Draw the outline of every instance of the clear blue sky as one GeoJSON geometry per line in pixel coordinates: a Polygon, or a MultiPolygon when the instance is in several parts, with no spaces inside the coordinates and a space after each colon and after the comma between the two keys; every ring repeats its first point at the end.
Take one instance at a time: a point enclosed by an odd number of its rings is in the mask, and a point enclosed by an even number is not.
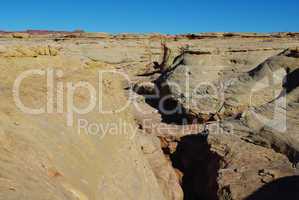
{"type": "Polygon", "coordinates": [[[43,0],[2,0],[0,7],[0,30],[20,30],[33,29],[66,30],[82,29],[89,31],[117,33],[122,32],[150,32],[173,33],[208,32],[266,32],[295,31],[299,32],[299,0],[209,0],[122,0],[43,0]]]}

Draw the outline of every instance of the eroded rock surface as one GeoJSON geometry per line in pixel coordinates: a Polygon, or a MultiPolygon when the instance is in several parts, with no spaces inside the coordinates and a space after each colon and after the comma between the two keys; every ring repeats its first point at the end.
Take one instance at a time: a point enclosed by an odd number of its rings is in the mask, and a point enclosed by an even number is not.
{"type": "MultiPolygon", "coordinates": [[[[103,33],[29,31],[18,33],[0,32],[0,145],[0,199],[139,199],[158,200],[229,199],[236,200],[263,196],[281,180],[288,179],[294,188],[297,182],[296,178],[299,146],[298,131],[298,54],[299,38],[297,33],[263,34],[216,33],[173,36],[166,36],[158,34],[142,35],[129,34],[111,35],[103,33]],[[119,113],[113,111],[109,114],[98,112],[98,104],[87,114],[73,114],[74,127],[67,126],[68,119],[67,84],[86,81],[97,88],[98,84],[98,73],[102,70],[118,72],[105,74],[100,97],[105,109],[115,110],[125,105],[129,97],[137,101],[119,113]],[[22,82],[20,97],[25,106],[36,108],[45,108],[47,112],[36,115],[25,113],[17,107],[13,94],[13,88],[16,78],[25,71],[34,69],[46,72],[26,77],[22,82]],[[54,108],[48,105],[47,92],[52,86],[47,84],[46,74],[54,69],[54,108]],[[106,126],[110,131],[103,129],[88,134],[84,128],[80,127],[80,119],[106,126]],[[167,115],[159,106],[161,99],[169,94],[171,100],[165,104],[170,109],[178,106],[178,111],[167,115]],[[128,126],[117,129],[108,126],[119,122],[128,126]],[[209,137],[200,134],[204,129],[204,122],[209,122],[205,130],[209,130],[209,137]],[[59,95],[63,96],[62,104],[56,102],[59,95]],[[273,116],[278,117],[276,121],[270,120],[273,116]],[[134,87],[136,94],[129,90],[134,87]],[[154,95],[154,100],[147,96],[154,95]]],[[[85,88],[77,88],[73,98],[77,107],[83,107],[89,104],[92,98],[85,88]]]]}
{"type": "MultiPolygon", "coordinates": [[[[46,51],[39,56],[35,56],[38,52],[33,51],[7,56],[0,57],[1,78],[0,85],[1,89],[0,124],[0,192],[0,199],[72,199],[76,200],[99,199],[165,199],[152,169],[141,150],[139,142],[133,139],[135,123],[129,109],[121,113],[103,114],[94,109],[84,115],[74,115],[72,127],[67,126],[67,107],[66,84],[71,83],[75,84],[81,81],[86,81],[95,87],[98,83],[97,69],[88,67],[82,58],[88,56],[83,53],[75,56],[64,46],[64,52],[53,57],[50,49],[46,46],[46,51]],[[14,84],[18,76],[28,70],[41,70],[44,74],[29,75],[22,81],[19,94],[22,102],[27,108],[44,108],[49,110],[38,115],[22,112],[15,102],[13,90],[14,84]],[[101,129],[97,132],[88,132],[84,129],[78,129],[78,122],[80,118],[92,123],[106,126],[127,124],[126,128],[106,132],[101,129]],[[58,92],[64,94],[64,100],[60,106],[63,106],[61,111],[57,111],[56,100],[47,108],[47,104],[50,100],[46,98],[48,87],[53,87],[54,95],[58,92]],[[46,73],[49,68],[55,71],[53,85],[47,85],[46,73]],[[63,88],[57,88],[57,83],[63,83],[63,88]],[[56,77],[56,72],[60,70],[60,75],[56,77]]],[[[123,87],[120,77],[114,74],[106,74],[103,81],[102,95],[101,100],[106,109],[113,110],[118,108],[126,102],[126,98],[123,93],[123,87]]],[[[91,99],[85,88],[78,88],[73,96],[77,107],[86,107],[91,99]]],[[[17,51],[32,48],[20,43],[17,51]]],[[[102,66],[101,70],[112,70],[110,66],[102,66]]],[[[40,42],[30,41],[38,46],[40,42]]],[[[15,48],[7,47],[11,50],[16,51],[15,48]]],[[[10,44],[9,40],[4,42],[10,44]]]]}
{"type": "Polygon", "coordinates": [[[179,170],[178,176],[180,177],[185,199],[240,199],[251,198],[259,188],[265,188],[281,178],[294,176],[299,172],[295,169],[298,159],[297,114],[297,85],[298,49],[292,46],[284,48],[260,48],[243,50],[239,49],[222,49],[217,51],[209,50],[187,50],[177,57],[167,71],[163,73],[157,80],[153,82],[157,85],[146,88],[142,83],[137,84],[143,89],[142,94],[152,94],[155,88],[160,89],[160,99],[146,102],[159,112],[149,114],[155,123],[164,124],[171,132],[163,130],[153,131],[146,130],[152,134],[158,134],[161,139],[163,148],[168,156],[172,157],[173,166],[179,170]],[[209,121],[208,129],[210,133],[208,143],[203,142],[200,134],[204,127],[194,123],[209,121]],[[165,104],[172,109],[177,108],[176,112],[171,114],[164,112],[156,101],[162,101],[166,98],[171,99],[165,104]],[[186,124],[181,124],[188,129],[182,134],[182,130],[173,118],[183,118],[187,117],[186,124]],[[173,120],[167,121],[163,120],[166,118],[173,120]]]}

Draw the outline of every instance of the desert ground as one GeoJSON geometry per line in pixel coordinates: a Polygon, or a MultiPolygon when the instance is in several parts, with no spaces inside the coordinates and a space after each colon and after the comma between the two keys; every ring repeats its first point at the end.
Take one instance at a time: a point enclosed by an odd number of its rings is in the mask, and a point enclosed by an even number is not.
{"type": "Polygon", "coordinates": [[[115,35],[103,33],[34,31],[20,32],[0,32],[0,200],[65,200],[186,200],[299,199],[298,187],[299,151],[299,33],[280,33],[266,34],[244,33],[212,33],[177,35],[147,34],[119,34],[115,35]]]}

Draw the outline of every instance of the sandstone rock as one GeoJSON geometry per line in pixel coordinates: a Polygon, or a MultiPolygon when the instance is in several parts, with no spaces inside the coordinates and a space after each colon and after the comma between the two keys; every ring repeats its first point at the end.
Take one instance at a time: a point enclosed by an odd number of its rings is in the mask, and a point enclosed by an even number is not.
{"type": "Polygon", "coordinates": [[[182,176],[182,185],[185,197],[194,198],[223,199],[228,199],[237,200],[244,199],[252,194],[257,190],[273,181],[283,177],[296,175],[296,171],[292,166],[292,164],[285,155],[278,153],[271,149],[253,144],[243,138],[245,131],[250,129],[239,127],[238,123],[231,122],[229,132],[228,129],[224,128],[227,124],[222,127],[216,124],[211,124],[209,128],[210,132],[208,143],[209,145],[205,144],[200,138],[205,137],[200,135],[187,135],[178,140],[178,146],[175,152],[171,155],[174,167],[180,169],[182,176]]]}
{"type": "MultiPolygon", "coordinates": [[[[225,121],[225,125],[230,125],[229,129],[222,127],[215,130],[210,129],[211,134],[209,141],[211,147],[203,148],[212,150],[205,153],[205,150],[200,149],[203,144],[197,143],[195,139],[189,140],[187,136],[183,137],[179,143],[175,153],[176,157],[173,162],[180,164],[173,164],[183,172],[183,179],[182,186],[184,190],[184,194],[189,198],[228,199],[244,199],[252,194],[257,190],[283,177],[293,176],[297,173],[294,167],[299,160],[298,151],[297,117],[298,105],[298,81],[292,77],[297,77],[297,69],[298,65],[297,58],[297,50],[288,50],[268,59],[256,68],[238,77],[236,81],[231,84],[225,94],[232,94],[233,97],[245,95],[237,101],[244,107],[237,112],[242,112],[248,108],[254,106],[242,115],[241,121],[225,121]],[[256,85],[262,92],[252,100],[255,101],[253,105],[249,103],[250,92],[256,85]],[[200,166],[205,165],[205,167],[187,170],[183,165],[200,166]],[[269,89],[278,90],[275,94],[267,98],[266,94],[269,89]],[[269,76],[273,76],[271,85],[266,83],[263,79],[269,76]],[[204,156],[204,161],[213,160],[205,164],[197,160],[204,156]],[[207,185],[212,184],[214,189],[203,186],[203,180],[207,185]],[[211,173],[209,178],[214,177],[213,181],[205,176],[206,173],[211,173]],[[218,192],[218,197],[209,196],[218,192]],[[240,88],[232,91],[233,86],[240,88]],[[274,121],[268,120],[275,116],[274,121]],[[286,130],[278,129],[285,126],[286,130]],[[213,173],[218,172],[218,177],[213,173]],[[262,87],[264,83],[268,87],[262,87]],[[287,90],[286,95],[282,91],[287,90]],[[285,107],[284,104],[284,97],[286,101],[285,107]],[[263,115],[266,120],[261,119],[263,115]],[[220,134],[218,130],[223,130],[220,134]],[[190,141],[185,144],[185,140],[190,141]],[[248,186],[248,182],[253,183],[248,186]]],[[[180,100],[179,90],[169,82],[175,80],[179,85],[183,85],[182,80],[186,80],[182,75],[187,73],[181,66],[175,66],[177,67],[166,76],[166,83],[169,87],[168,94],[181,103],[186,108],[186,104],[180,100]],[[178,73],[181,77],[175,74],[178,73]]],[[[198,76],[189,76],[192,84],[201,81],[198,76]]],[[[229,104],[225,104],[225,109],[228,109],[229,104]]],[[[197,111],[202,114],[202,109],[197,111]]],[[[186,63],[186,58],[182,61],[186,63]]],[[[169,141],[165,145],[170,145],[169,141]]],[[[227,98],[225,103],[229,102],[227,98]]],[[[209,81],[213,81],[212,77],[209,81]]],[[[199,137],[195,135],[191,137],[199,137]]]]}
{"type": "Polygon", "coordinates": [[[164,195],[165,199],[170,200],[183,200],[183,192],[179,183],[179,180],[174,170],[171,165],[171,161],[167,160],[162,151],[160,142],[158,138],[154,136],[140,134],[141,143],[141,147],[143,151],[145,156],[149,162],[152,169],[157,179],[161,189],[164,195]]]}
{"type": "Polygon", "coordinates": [[[233,135],[227,135],[223,136],[217,135],[216,136],[212,135],[210,141],[213,149],[220,155],[224,155],[222,158],[222,165],[219,170],[219,174],[217,179],[218,185],[218,193],[219,199],[244,199],[251,194],[264,185],[276,179],[286,176],[291,176],[296,174],[294,169],[286,156],[277,153],[273,150],[265,148],[243,141],[239,138],[233,135]]]}
{"type": "Polygon", "coordinates": [[[21,39],[25,39],[30,38],[30,35],[27,33],[23,33],[19,32],[21,33],[13,33],[12,36],[14,38],[21,39]]]}
{"type": "MultiPolygon", "coordinates": [[[[227,110],[227,112],[236,112],[248,107],[253,106],[257,107],[272,101],[280,95],[283,91],[284,87],[288,87],[284,82],[287,81],[291,84],[291,81],[294,82],[293,80],[286,80],[287,74],[289,72],[289,77],[296,73],[299,64],[299,60],[291,56],[292,51],[288,50],[276,56],[270,58],[254,69],[245,74],[242,75],[235,80],[229,85],[225,91],[225,107],[227,110]]],[[[293,87],[295,86],[288,86],[293,87]]]]}
{"type": "Polygon", "coordinates": [[[226,98],[225,91],[228,86],[235,82],[237,72],[244,68],[250,68],[264,58],[261,54],[259,60],[252,61],[254,53],[250,56],[244,57],[238,54],[234,55],[213,53],[208,51],[190,50],[184,53],[175,59],[175,61],[171,67],[171,71],[161,77],[161,85],[165,98],[171,98],[178,102],[188,113],[191,113],[197,117],[206,119],[215,114],[224,112],[223,106],[226,101],[230,101],[226,98]],[[231,71],[230,74],[226,72],[231,71]]]}
{"type": "MultiPolygon", "coordinates": [[[[11,33],[0,33],[0,101],[0,199],[141,199],[149,200],[195,198],[218,199],[250,199],[265,188],[274,195],[272,185],[297,174],[298,142],[298,85],[297,76],[299,43],[296,39],[297,34],[258,34],[241,33],[226,34],[225,38],[222,33],[193,34],[177,36],[125,34],[113,36],[100,33],[64,32],[30,32],[30,36],[11,33]],[[142,88],[141,94],[153,94],[155,86],[160,86],[162,94],[154,101],[136,95],[137,106],[142,110],[128,108],[119,113],[104,114],[94,110],[86,114],[78,115],[74,112],[74,124],[79,119],[86,119],[90,125],[95,123],[102,127],[96,134],[86,134],[83,127],[78,135],[78,127],[66,127],[66,101],[62,113],[56,113],[56,102],[53,113],[30,115],[22,112],[16,107],[12,94],[12,86],[19,74],[30,69],[48,69],[63,70],[54,77],[55,83],[76,83],[80,81],[88,81],[92,86],[98,87],[98,70],[108,70],[127,74],[131,81],[142,88]],[[158,102],[166,95],[170,95],[171,101],[165,104],[170,107],[178,105],[184,114],[167,115],[159,110],[158,102]],[[208,122],[209,138],[207,142],[197,135],[205,126],[199,122],[187,121],[187,125],[181,122],[184,117],[199,118],[208,122]],[[261,120],[261,115],[267,119],[279,112],[278,119],[283,116],[286,109],[286,131],[280,129],[284,124],[283,120],[270,123],[261,120]],[[280,82],[268,84],[265,78],[274,73],[278,76],[280,82]],[[280,92],[283,88],[287,90],[286,96],[281,93],[273,95],[272,90],[280,92]],[[128,126],[114,129],[119,120],[128,126]],[[191,90],[189,94],[185,84],[189,78],[191,90]],[[286,107],[281,104],[282,97],[286,97],[286,107]],[[145,133],[135,132],[138,125],[145,133]],[[282,85],[285,75],[290,81],[282,85]],[[154,67],[163,66],[159,73],[154,67]],[[250,99],[251,90],[256,91],[250,99]]],[[[126,104],[131,83],[124,84],[116,74],[111,73],[104,76],[101,99],[105,108],[114,110],[126,104]]],[[[20,96],[25,105],[37,108],[46,108],[46,94],[48,87],[44,76],[28,76],[22,83],[20,96]]],[[[76,106],[85,107],[89,102],[89,92],[79,87],[74,96],[76,106]]],[[[53,91],[62,94],[61,89],[53,91]]],[[[284,193],[288,190],[278,190],[284,193]]]]}
{"type": "Polygon", "coordinates": [[[31,47],[23,46],[11,46],[3,47],[3,50],[0,51],[0,56],[7,57],[28,57],[47,56],[57,56],[59,52],[59,48],[48,45],[49,46],[35,46],[31,47]]]}
{"type": "Polygon", "coordinates": [[[112,37],[107,33],[93,33],[83,32],[85,33],[81,33],[81,37],[94,38],[108,39],[112,37]]]}
{"type": "MultiPolygon", "coordinates": [[[[135,124],[128,108],[125,112],[106,115],[93,110],[85,115],[74,115],[74,123],[72,127],[67,127],[66,112],[60,114],[56,112],[56,105],[53,113],[46,113],[39,115],[33,115],[21,112],[14,102],[12,95],[12,89],[14,82],[19,75],[27,70],[37,69],[45,69],[54,67],[63,71],[63,79],[55,77],[55,84],[59,81],[74,83],[85,80],[95,87],[98,83],[97,70],[83,68],[84,62],[78,57],[73,57],[70,52],[64,52],[69,56],[55,57],[46,56],[30,57],[28,52],[25,58],[23,52],[21,57],[1,57],[0,62],[1,75],[0,82],[1,87],[0,126],[0,167],[1,171],[0,186],[0,199],[72,199],[76,200],[99,199],[165,199],[151,167],[148,163],[134,137],[134,130],[135,124]],[[90,123],[99,123],[108,127],[116,124],[119,119],[128,126],[124,129],[117,129],[113,132],[106,132],[102,131],[90,133],[82,129],[78,132],[77,118],[85,119],[90,123]]],[[[22,82],[20,94],[22,101],[27,107],[45,107],[47,87],[44,76],[29,76],[22,82]]],[[[115,78],[115,74],[110,74],[105,77],[105,82],[111,81],[103,86],[103,103],[106,109],[116,109],[126,101],[120,81],[115,78]]],[[[89,101],[87,91],[78,89],[74,98],[77,106],[85,107],[89,101]]],[[[49,47],[41,48],[41,54],[50,55],[49,47]]]]}

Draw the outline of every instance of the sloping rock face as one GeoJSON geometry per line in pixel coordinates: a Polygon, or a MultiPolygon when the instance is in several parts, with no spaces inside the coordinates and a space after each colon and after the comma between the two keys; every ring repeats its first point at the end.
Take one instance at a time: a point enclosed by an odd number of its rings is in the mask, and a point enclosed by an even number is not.
{"type": "Polygon", "coordinates": [[[152,169],[154,173],[157,178],[159,185],[162,191],[165,198],[167,199],[178,200],[182,200],[184,196],[183,193],[182,189],[179,183],[179,179],[169,160],[163,155],[162,148],[160,142],[160,140],[152,135],[145,135],[141,133],[140,135],[141,145],[141,146],[146,158],[149,162],[152,169]]]}
{"type": "Polygon", "coordinates": [[[226,97],[225,101],[224,112],[226,116],[242,114],[240,120],[245,127],[249,128],[247,138],[253,143],[273,149],[278,152],[285,154],[295,165],[298,161],[298,141],[297,127],[298,97],[298,72],[299,62],[297,49],[290,49],[270,58],[252,70],[247,73],[242,75],[231,84],[225,92],[226,97]]]}
{"type": "Polygon", "coordinates": [[[219,80],[218,73],[224,68],[221,62],[225,62],[221,58],[221,56],[216,55],[211,55],[203,53],[203,55],[199,54],[184,53],[178,66],[174,66],[175,69],[167,75],[167,79],[165,83],[169,88],[169,92],[165,95],[169,95],[173,98],[189,112],[194,113],[195,115],[199,114],[204,115],[208,115],[214,113],[220,109],[221,105],[220,98],[217,92],[217,88],[215,89],[217,80],[219,80]]]}
{"type": "MultiPolygon", "coordinates": [[[[0,198],[9,200],[18,199],[72,199],[76,200],[99,199],[165,199],[153,172],[140,147],[134,138],[135,123],[129,109],[119,113],[103,114],[94,109],[86,114],[78,115],[74,114],[73,126],[67,126],[67,111],[68,105],[67,94],[67,83],[75,84],[81,81],[86,81],[95,87],[98,83],[97,69],[88,67],[82,58],[85,54],[74,56],[69,50],[64,50],[61,54],[54,57],[47,53],[36,57],[21,55],[8,56],[0,58],[1,77],[0,86],[1,94],[0,119],[0,198]],[[15,80],[24,72],[30,70],[41,70],[44,74],[28,75],[21,83],[19,94],[21,102],[28,108],[46,108],[47,112],[37,115],[22,112],[16,105],[16,100],[13,96],[15,80]],[[77,122],[80,118],[102,127],[119,126],[118,121],[127,124],[126,128],[118,128],[107,132],[106,128],[97,130],[95,125],[90,133],[84,128],[80,128],[77,122]],[[53,89],[56,98],[57,92],[64,95],[60,112],[54,99],[53,108],[47,106],[50,100],[46,98],[49,87],[53,89]],[[54,67],[53,85],[47,83],[47,69],[51,69],[54,67]],[[63,88],[57,88],[57,83],[63,83],[63,88]],[[57,70],[60,75],[56,76],[57,70]]],[[[109,110],[118,109],[127,99],[123,94],[123,87],[117,75],[108,73],[104,78],[101,99],[105,109],[109,110]]],[[[91,100],[87,89],[77,89],[72,98],[79,108],[87,106],[91,100]]],[[[6,47],[9,51],[13,49],[8,42],[6,47]]],[[[26,43],[22,45],[19,49],[27,49],[26,43]]],[[[102,70],[112,70],[108,66],[102,70]]]]}
{"type": "MultiPolygon", "coordinates": [[[[296,80],[298,65],[298,60],[297,49],[289,49],[272,56],[253,69],[254,63],[247,57],[242,60],[242,55],[237,59],[235,56],[222,54],[223,55],[213,54],[210,52],[188,51],[179,56],[171,67],[169,72],[161,76],[161,90],[164,99],[172,99],[178,103],[183,111],[197,118],[201,118],[206,120],[217,115],[221,118],[225,116],[235,116],[241,113],[250,107],[257,107],[265,104],[273,100],[285,91],[289,92],[298,86],[296,80]],[[236,72],[235,68],[252,68],[247,72],[236,72]],[[232,66],[235,64],[240,66],[232,66]],[[229,64],[233,67],[228,66],[229,64]]],[[[259,55],[261,61],[264,55],[259,55]]],[[[178,112],[182,111],[178,108],[178,112]]]]}
{"type": "Polygon", "coordinates": [[[228,87],[225,92],[225,107],[227,110],[227,112],[234,112],[243,108],[247,108],[250,106],[254,107],[258,107],[274,100],[279,97],[285,93],[289,93],[298,86],[295,79],[298,68],[299,61],[296,57],[297,48],[293,50],[287,50],[279,54],[268,59],[264,62],[252,70],[242,75],[232,82],[228,87]]]}
{"type": "MultiPolygon", "coordinates": [[[[229,50],[222,52],[195,50],[186,51],[178,57],[170,68],[169,72],[165,74],[161,77],[161,82],[162,93],[165,97],[163,98],[171,98],[178,102],[178,104],[182,106],[184,111],[198,118],[208,119],[216,114],[224,114],[226,106],[231,104],[230,102],[235,101],[237,95],[241,96],[244,93],[249,95],[249,85],[254,85],[249,83],[242,83],[246,81],[249,82],[250,78],[245,69],[252,69],[254,72],[254,67],[265,60],[268,57],[279,53],[280,51],[275,49],[271,49],[265,53],[260,54],[255,51],[248,51],[245,55],[237,51],[233,53],[229,50]],[[238,87],[233,91],[233,86],[238,87]],[[235,95],[228,95],[231,93],[235,95]]],[[[244,95],[244,99],[240,99],[240,101],[244,103],[233,108],[242,108],[246,105],[244,101],[248,101],[248,97],[244,95]]],[[[232,109],[231,107],[226,110],[232,109]]]]}

